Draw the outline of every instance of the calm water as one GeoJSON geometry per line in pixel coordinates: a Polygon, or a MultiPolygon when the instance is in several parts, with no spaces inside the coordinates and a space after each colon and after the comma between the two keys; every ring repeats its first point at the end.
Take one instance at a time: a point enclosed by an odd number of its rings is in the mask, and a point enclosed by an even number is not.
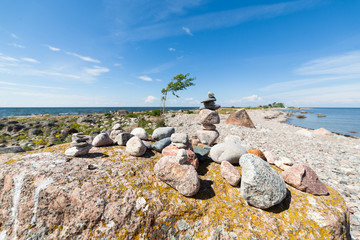
{"type": "MultiPolygon", "coordinates": [[[[301,114],[306,116],[306,118],[302,119],[297,118],[293,116],[286,122],[288,123],[297,126],[313,129],[324,128],[330,131],[342,134],[351,136],[360,137],[360,108],[307,108],[305,109],[300,109],[298,113],[293,113],[296,115],[301,114]],[[317,115],[319,113],[326,115],[326,117],[318,118],[317,115]],[[300,113],[300,111],[306,111],[306,114],[300,113]]],[[[295,110],[285,110],[288,111],[295,112],[297,109],[295,110]]]]}
{"type": "MultiPolygon", "coordinates": [[[[75,115],[79,114],[100,113],[105,112],[122,110],[126,110],[130,112],[134,112],[147,111],[155,109],[161,109],[158,107],[72,107],[62,108],[55,107],[51,108],[0,108],[0,118],[22,117],[26,117],[34,115],[44,114],[57,115],[75,115]]],[[[167,107],[166,110],[193,110],[199,108],[193,107],[167,107]]]]}

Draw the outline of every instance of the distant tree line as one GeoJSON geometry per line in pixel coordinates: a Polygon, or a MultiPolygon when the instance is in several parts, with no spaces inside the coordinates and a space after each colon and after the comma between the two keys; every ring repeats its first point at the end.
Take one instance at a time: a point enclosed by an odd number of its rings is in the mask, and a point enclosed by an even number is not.
{"type": "Polygon", "coordinates": [[[285,108],[284,104],[279,102],[280,103],[274,102],[271,104],[265,105],[261,106],[261,105],[258,107],[267,108],[285,108]]]}

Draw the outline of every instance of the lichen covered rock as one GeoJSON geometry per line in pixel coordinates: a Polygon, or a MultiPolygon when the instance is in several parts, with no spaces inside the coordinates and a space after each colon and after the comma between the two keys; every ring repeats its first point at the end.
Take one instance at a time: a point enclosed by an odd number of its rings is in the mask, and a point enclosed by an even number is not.
{"type": "MultiPolygon", "coordinates": [[[[162,181],[158,180],[154,172],[154,166],[162,155],[154,151],[152,156],[134,157],[125,155],[125,147],[115,146],[91,149],[87,157],[73,159],[69,162],[63,154],[69,143],[44,149],[34,153],[5,154],[0,156],[0,236],[9,239],[79,239],[185,239],[190,237],[196,239],[349,239],[349,220],[345,202],[339,193],[328,186],[330,196],[315,196],[297,190],[289,186],[290,195],[281,204],[265,211],[249,206],[241,196],[239,189],[226,184],[220,173],[220,165],[206,159],[199,165],[200,190],[194,197],[185,197],[162,181]],[[92,164],[96,164],[97,168],[88,168],[92,164]]],[[[245,172],[238,166],[234,167],[239,171],[245,172]]]]}

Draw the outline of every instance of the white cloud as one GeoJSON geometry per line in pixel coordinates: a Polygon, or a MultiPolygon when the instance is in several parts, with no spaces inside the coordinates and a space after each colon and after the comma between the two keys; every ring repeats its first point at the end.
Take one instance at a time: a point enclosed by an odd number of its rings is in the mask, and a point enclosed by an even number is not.
{"type": "Polygon", "coordinates": [[[176,49],[172,48],[167,49],[170,51],[176,51],[176,49]]]}
{"type": "Polygon", "coordinates": [[[76,79],[81,79],[81,77],[77,75],[73,74],[64,73],[58,72],[47,71],[39,70],[32,70],[28,72],[29,75],[42,76],[53,76],[69,78],[76,79]]]}
{"type": "Polygon", "coordinates": [[[16,83],[8,82],[4,81],[0,81],[1,86],[2,85],[17,86],[24,87],[29,88],[27,87],[33,88],[48,89],[65,90],[66,90],[66,88],[58,87],[43,86],[37,85],[20,84],[16,83]]]}
{"type": "Polygon", "coordinates": [[[19,38],[16,34],[12,33],[11,32],[10,36],[15,39],[19,39],[19,38]]]}
{"type": "Polygon", "coordinates": [[[186,27],[183,26],[182,28],[188,35],[193,36],[193,34],[192,34],[190,29],[186,27]]]}
{"type": "Polygon", "coordinates": [[[160,79],[155,79],[156,81],[161,82],[163,81],[160,79]]]}
{"type": "Polygon", "coordinates": [[[21,60],[32,63],[39,63],[39,61],[35,60],[37,59],[29,58],[21,58],[21,60]]]}
{"type": "Polygon", "coordinates": [[[70,52],[65,52],[69,55],[74,56],[84,61],[96,63],[100,63],[100,61],[96,59],[90,58],[92,57],[82,56],[76,53],[70,52]]]}
{"type": "Polygon", "coordinates": [[[103,73],[109,72],[111,70],[105,67],[95,66],[92,68],[85,68],[85,72],[93,76],[98,76],[103,73]]]}
{"type": "Polygon", "coordinates": [[[11,43],[8,45],[13,46],[19,48],[25,48],[25,46],[15,43],[11,43]]]}
{"type": "Polygon", "coordinates": [[[153,96],[148,96],[145,101],[147,103],[151,103],[158,98],[155,97],[153,96]]]}
{"type": "Polygon", "coordinates": [[[19,60],[15,58],[9,56],[3,55],[1,52],[0,55],[0,61],[3,60],[1,61],[10,62],[18,62],[19,60]]]}
{"type": "Polygon", "coordinates": [[[60,49],[49,45],[47,47],[52,51],[60,51],[60,49]]]}
{"type": "Polygon", "coordinates": [[[339,55],[315,59],[308,62],[304,64],[299,68],[295,69],[295,73],[302,75],[326,75],[328,74],[335,75],[360,74],[360,51],[354,51],[339,55]]]}
{"type": "Polygon", "coordinates": [[[254,94],[254,95],[243,97],[239,99],[232,99],[228,101],[231,103],[249,103],[249,102],[253,103],[258,102],[262,100],[262,98],[257,95],[254,94]]]}
{"type": "Polygon", "coordinates": [[[139,76],[138,78],[144,81],[152,81],[152,78],[148,76],[144,75],[145,76],[139,76]]]}
{"type": "Polygon", "coordinates": [[[116,67],[123,67],[123,64],[119,63],[114,63],[113,65],[116,67]]]}

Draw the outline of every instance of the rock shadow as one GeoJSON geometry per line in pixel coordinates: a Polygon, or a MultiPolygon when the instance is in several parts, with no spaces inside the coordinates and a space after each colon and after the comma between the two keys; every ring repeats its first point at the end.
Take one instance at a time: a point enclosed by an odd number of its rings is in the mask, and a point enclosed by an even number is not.
{"type": "Polygon", "coordinates": [[[200,188],[199,192],[195,195],[194,194],[193,198],[203,200],[210,199],[214,197],[215,195],[215,193],[212,187],[212,184],[215,183],[211,180],[201,180],[200,178],[200,188]]]}
{"type": "Polygon", "coordinates": [[[207,157],[200,160],[199,161],[199,166],[197,170],[197,171],[200,176],[204,176],[208,171],[208,167],[213,161],[212,162],[211,158],[207,157]]]}
{"type": "Polygon", "coordinates": [[[86,154],[78,157],[81,158],[98,158],[109,157],[109,155],[102,153],[88,153],[86,154]]]}
{"type": "Polygon", "coordinates": [[[155,154],[155,153],[150,150],[148,150],[144,153],[146,154],[144,154],[140,157],[146,158],[150,158],[156,155],[155,154]]]}
{"type": "Polygon", "coordinates": [[[289,209],[291,200],[291,193],[287,188],[287,194],[284,200],[280,203],[268,209],[263,210],[265,211],[275,213],[279,213],[285,211],[289,209]]]}

